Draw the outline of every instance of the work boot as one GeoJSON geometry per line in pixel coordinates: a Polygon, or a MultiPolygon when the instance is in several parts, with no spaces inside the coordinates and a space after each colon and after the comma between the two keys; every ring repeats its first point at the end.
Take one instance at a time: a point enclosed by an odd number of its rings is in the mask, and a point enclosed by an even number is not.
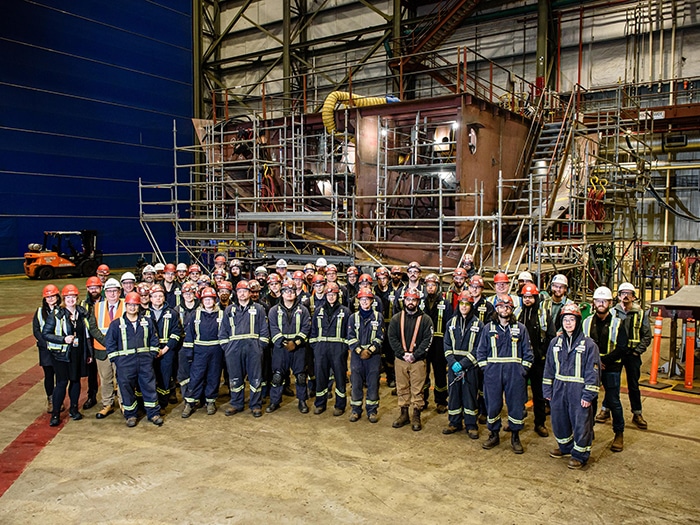
{"type": "Polygon", "coordinates": [[[97,401],[96,402],[96,398],[94,395],[90,395],[82,406],[83,410],[87,410],[91,408],[96,405],[97,401]]]}
{"type": "Polygon", "coordinates": [[[240,411],[238,409],[229,404],[230,405],[227,405],[224,411],[225,416],[231,416],[236,414],[240,411]]]}
{"type": "Polygon", "coordinates": [[[338,417],[343,415],[345,411],[344,409],[337,407],[334,408],[333,416],[338,417]]]}
{"type": "Polygon", "coordinates": [[[214,402],[207,402],[206,406],[207,414],[208,415],[213,415],[217,412],[217,408],[214,402]]]}
{"type": "Polygon", "coordinates": [[[314,415],[319,415],[325,412],[326,411],[326,407],[324,406],[315,406],[314,411],[313,410],[314,415]]]}
{"type": "Polygon", "coordinates": [[[611,445],[610,450],[614,452],[618,452],[622,451],[624,447],[623,436],[623,432],[616,432],[615,435],[614,439],[611,445]]]}
{"type": "Polygon", "coordinates": [[[484,425],[487,423],[487,418],[486,414],[479,414],[477,420],[479,424],[484,425]]]}
{"type": "Polygon", "coordinates": [[[299,400],[298,405],[298,409],[300,413],[305,414],[309,412],[309,408],[306,401],[304,400],[299,400]]]}
{"type": "Polygon", "coordinates": [[[442,430],[442,434],[445,435],[450,435],[455,433],[461,430],[461,428],[456,427],[452,425],[448,426],[442,430]]]}
{"type": "Polygon", "coordinates": [[[499,431],[490,431],[488,439],[482,444],[482,448],[489,450],[497,446],[500,442],[499,431]]]}
{"type": "Polygon", "coordinates": [[[183,418],[189,418],[193,412],[194,410],[194,405],[190,403],[186,402],[185,403],[181,416],[183,418]]]}
{"type": "Polygon", "coordinates": [[[137,422],[137,418],[132,416],[126,419],[126,426],[130,428],[132,428],[136,426],[137,422]]]}
{"type": "Polygon", "coordinates": [[[409,407],[401,407],[401,411],[399,417],[393,422],[392,427],[395,428],[400,428],[404,426],[410,422],[409,413],[409,407]]]}
{"type": "Polygon", "coordinates": [[[549,454],[551,458],[557,459],[561,459],[565,457],[566,456],[570,456],[570,454],[565,454],[558,448],[550,450],[549,454]]]}
{"type": "Polygon", "coordinates": [[[547,429],[544,425],[537,425],[534,430],[541,437],[548,437],[549,433],[547,429]]]}
{"type": "Polygon", "coordinates": [[[595,422],[600,423],[604,423],[610,419],[610,411],[606,410],[601,410],[595,417],[595,422]]]}
{"type": "Polygon", "coordinates": [[[361,417],[361,415],[355,412],[352,412],[350,417],[349,420],[351,422],[358,422],[361,417]]]}
{"type": "Polygon", "coordinates": [[[151,421],[152,423],[157,426],[162,426],[164,421],[163,417],[159,415],[156,416],[151,419],[151,421]]]}
{"type": "Polygon", "coordinates": [[[257,418],[262,417],[262,409],[258,408],[254,408],[256,409],[252,409],[252,413],[253,417],[257,418]]]}
{"type": "Polygon", "coordinates": [[[571,469],[577,470],[582,468],[584,464],[580,461],[572,457],[572,458],[569,459],[567,466],[570,470],[571,469]]]}
{"type": "Polygon", "coordinates": [[[642,415],[643,414],[634,414],[632,421],[638,428],[642,430],[646,430],[648,427],[647,423],[644,419],[642,415]]]}
{"type": "Polygon", "coordinates": [[[421,417],[421,411],[418,409],[414,408],[413,413],[411,420],[412,428],[413,431],[418,431],[422,430],[421,417]]]}
{"type": "Polygon", "coordinates": [[[370,423],[377,423],[379,419],[376,413],[372,413],[368,415],[368,419],[370,423]]]}
{"type": "Polygon", "coordinates": [[[511,436],[511,446],[515,454],[520,454],[524,453],[524,449],[520,441],[519,436],[519,431],[512,431],[511,436]]]}
{"type": "Polygon", "coordinates": [[[76,420],[80,420],[84,417],[83,416],[79,411],[77,405],[73,406],[71,406],[69,410],[69,415],[71,419],[76,420]]]}
{"type": "Polygon", "coordinates": [[[105,418],[114,412],[114,408],[113,405],[108,405],[110,406],[105,406],[99,411],[95,414],[96,419],[103,419],[105,418]]]}
{"type": "Polygon", "coordinates": [[[466,431],[469,438],[475,440],[479,439],[479,435],[478,428],[468,428],[466,431]]]}
{"type": "Polygon", "coordinates": [[[439,414],[443,414],[447,412],[447,406],[440,404],[439,403],[436,407],[436,412],[439,414]]]}
{"type": "Polygon", "coordinates": [[[50,426],[55,427],[53,426],[58,426],[60,423],[60,417],[57,415],[52,415],[52,416],[50,420],[50,426]]]}
{"type": "Polygon", "coordinates": [[[47,399],[47,410],[46,408],[47,413],[52,413],[53,411],[53,407],[52,396],[48,396],[47,399]]]}
{"type": "Polygon", "coordinates": [[[275,411],[280,408],[280,405],[278,404],[272,403],[264,410],[268,413],[271,413],[275,411]]]}

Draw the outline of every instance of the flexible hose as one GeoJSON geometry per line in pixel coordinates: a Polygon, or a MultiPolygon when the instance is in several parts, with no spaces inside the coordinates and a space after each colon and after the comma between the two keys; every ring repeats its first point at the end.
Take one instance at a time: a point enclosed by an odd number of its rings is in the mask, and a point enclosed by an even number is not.
{"type": "Polygon", "coordinates": [[[336,128],[334,111],[338,105],[348,106],[352,105],[358,107],[364,107],[378,105],[382,104],[399,102],[399,99],[391,95],[372,97],[366,97],[355,95],[351,97],[351,93],[337,91],[329,94],[325,100],[322,109],[322,118],[325,128],[329,134],[333,135],[337,133],[336,128]],[[352,100],[352,104],[348,103],[352,100]]]}

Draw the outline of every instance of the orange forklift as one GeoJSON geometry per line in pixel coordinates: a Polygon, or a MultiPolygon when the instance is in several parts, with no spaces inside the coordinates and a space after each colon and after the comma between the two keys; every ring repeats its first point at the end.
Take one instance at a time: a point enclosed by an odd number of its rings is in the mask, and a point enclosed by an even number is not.
{"type": "Polygon", "coordinates": [[[102,262],[102,252],[96,249],[97,230],[83,230],[81,231],[45,231],[43,245],[36,243],[29,244],[28,249],[24,256],[24,266],[25,274],[31,279],[48,280],[60,275],[85,276],[95,275],[96,269],[102,262]]]}

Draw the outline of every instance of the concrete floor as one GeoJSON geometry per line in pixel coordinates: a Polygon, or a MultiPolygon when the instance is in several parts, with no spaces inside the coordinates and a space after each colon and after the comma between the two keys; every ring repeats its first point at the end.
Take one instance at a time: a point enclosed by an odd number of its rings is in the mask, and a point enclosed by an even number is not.
{"type": "MultiPolygon", "coordinates": [[[[499,448],[488,451],[481,449],[482,440],[472,442],[464,433],[442,436],[447,416],[425,411],[423,432],[390,428],[399,410],[386,385],[381,387],[380,422],[372,426],[366,419],[350,424],[346,416],[299,414],[292,399],[287,397],[280,411],[255,420],[248,412],[225,418],[222,410],[210,417],[200,410],[187,420],[180,418],[181,405],[173,405],[160,429],[144,420],[131,430],[117,413],[102,421],[94,419],[95,408],[86,411],[83,421],[68,421],[56,430],[49,427],[41,376],[28,316],[38,304],[42,284],[19,278],[0,279],[0,490],[0,524],[43,523],[249,523],[277,520],[283,523],[677,523],[700,523],[700,396],[643,390],[643,403],[650,430],[640,431],[631,425],[626,396],[622,397],[628,423],[623,453],[610,453],[611,424],[598,425],[590,464],[582,471],[568,471],[565,460],[550,459],[547,452],[556,445],[554,438],[540,438],[533,432],[531,415],[521,436],[527,452],[519,457],[512,453],[506,433],[499,448]]],[[[82,285],[84,280],[62,280],[82,285]]]]}

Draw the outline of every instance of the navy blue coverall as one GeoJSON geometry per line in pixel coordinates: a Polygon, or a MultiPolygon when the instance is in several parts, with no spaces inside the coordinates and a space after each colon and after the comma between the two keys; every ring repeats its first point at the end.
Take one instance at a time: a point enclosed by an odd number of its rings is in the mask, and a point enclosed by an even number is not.
{"type": "Polygon", "coordinates": [[[368,416],[377,413],[379,402],[379,379],[384,333],[384,323],[383,316],[376,310],[370,308],[368,311],[361,310],[352,314],[348,326],[348,343],[351,354],[350,364],[351,368],[351,404],[352,412],[361,416],[362,412],[363,388],[366,384],[367,391],[365,404],[368,416]],[[368,349],[370,354],[366,359],[361,358],[362,349],[368,349]]]}

